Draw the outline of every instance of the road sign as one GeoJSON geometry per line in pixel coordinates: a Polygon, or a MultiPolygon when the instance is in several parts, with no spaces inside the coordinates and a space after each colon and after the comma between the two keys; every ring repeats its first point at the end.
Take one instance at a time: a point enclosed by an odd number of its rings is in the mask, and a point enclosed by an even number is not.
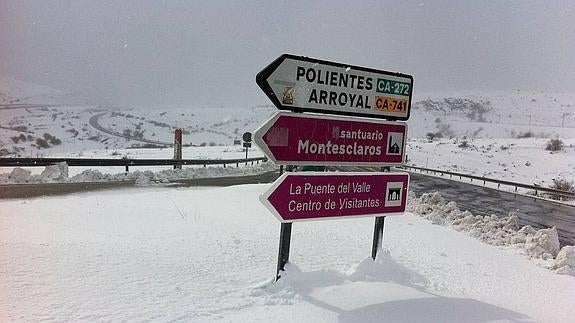
{"type": "Polygon", "coordinates": [[[248,148],[250,148],[252,144],[250,143],[252,142],[244,142],[243,145],[243,147],[248,148]]]}
{"type": "Polygon", "coordinates": [[[285,53],[256,75],[256,82],[278,109],[302,112],[312,112],[380,118],[392,120],[405,120],[409,119],[413,85],[413,77],[409,75],[355,66],[286,54],[285,53]]]}
{"type": "Polygon", "coordinates": [[[255,132],[254,141],[260,148],[274,163],[290,165],[354,165],[387,166],[402,165],[404,162],[407,127],[406,123],[385,121],[376,119],[362,119],[347,117],[279,112],[270,119],[255,132]]]}
{"type": "Polygon", "coordinates": [[[261,202],[283,223],[300,221],[383,215],[401,215],[405,210],[410,176],[406,173],[397,173],[379,172],[369,173],[318,173],[292,174],[286,173],[274,182],[273,186],[260,197],[261,202]]]}
{"type": "Polygon", "coordinates": [[[242,136],[243,141],[246,142],[251,142],[252,140],[252,133],[249,132],[245,132],[242,136]]]}

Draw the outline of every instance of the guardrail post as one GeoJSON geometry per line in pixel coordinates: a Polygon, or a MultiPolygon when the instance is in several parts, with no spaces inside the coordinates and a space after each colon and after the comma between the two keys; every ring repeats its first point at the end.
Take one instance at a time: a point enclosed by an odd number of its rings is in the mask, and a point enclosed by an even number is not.
{"type": "Polygon", "coordinates": [[[236,167],[238,168],[239,167],[239,163],[236,163],[236,167]]]}

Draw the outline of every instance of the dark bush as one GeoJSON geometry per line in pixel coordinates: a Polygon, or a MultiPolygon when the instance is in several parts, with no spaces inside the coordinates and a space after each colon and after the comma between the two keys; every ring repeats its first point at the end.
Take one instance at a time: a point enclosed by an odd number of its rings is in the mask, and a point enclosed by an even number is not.
{"type": "MultiPolygon", "coordinates": [[[[565,179],[553,179],[553,183],[548,186],[553,189],[562,191],[575,193],[575,186],[573,182],[574,181],[568,181],[565,179]]],[[[568,200],[573,199],[566,196],[558,194],[550,193],[548,194],[551,199],[558,200],[568,200]]]]}
{"type": "Polygon", "coordinates": [[[36,141],[36,145],[40,148],[49,148],[50,146],[47,141],[41,138],[37,138],[36,141]]]}
{"type": "Polygon", "coordinates": [[[522,132],[521,131],[518,135],[517,133],[517,138],[529,138],[534,137],[534,136],[533,132],[529,131],[528,131],[524,133],[522,132]]]}
{"type": "Polygon", "coordinates": [[[550,139],[547,143],[545,149],[551,151],[559,151],[563,149],[564,145],[564,143],[559,139],[550,139]]]}

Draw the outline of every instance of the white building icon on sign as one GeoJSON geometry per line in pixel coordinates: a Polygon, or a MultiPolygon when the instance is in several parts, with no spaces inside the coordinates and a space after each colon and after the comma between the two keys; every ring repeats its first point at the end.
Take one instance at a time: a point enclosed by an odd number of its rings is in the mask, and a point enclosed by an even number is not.
{"type": "Polygon", "coordinates": [[[403,182],[389,182],[387,183],[385,200],[384,206],[386,207],[401,206],[402,202],[403,188],[403,182]]]}

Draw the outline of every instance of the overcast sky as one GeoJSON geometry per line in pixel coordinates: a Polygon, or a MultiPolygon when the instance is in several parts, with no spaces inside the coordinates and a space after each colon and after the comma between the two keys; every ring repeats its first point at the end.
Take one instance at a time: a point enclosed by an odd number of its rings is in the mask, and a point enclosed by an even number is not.
{"type": "Polygon", "coordinates": [[[98,102],[128,107],[147,106],[177,107],[250,106],[270,103],[255,84],[255,75],[280,54],[289,53],[356,65],[410,74],[414,75],[414,92],[477,90],[502,90],[531,89],[555,92],[575,92],[575,1],[383,1],[295,1],[213,1],[85,1],[81,0],[57,1],[0,0],[0,74],[82,94],[98,102]]]}

